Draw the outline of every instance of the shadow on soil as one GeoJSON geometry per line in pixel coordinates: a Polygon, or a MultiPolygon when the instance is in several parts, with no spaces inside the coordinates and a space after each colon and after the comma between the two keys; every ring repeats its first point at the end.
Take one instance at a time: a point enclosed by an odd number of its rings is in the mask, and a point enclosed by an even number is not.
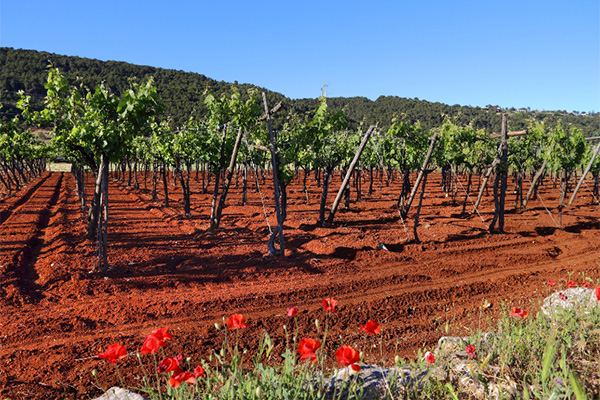
{"type": "MultiPolygon", "coordinates": [[[[308,274],[318,274],[323,272],[311,262],[316,258],[339,258],[339,255],[321,255],[306,251],[299,252],[295,250],[287,258],[277,258],[271,257],[257,250],[244,255],[229,254],[224,250],[222,256],[202,256],[202,251],[216,248],[231,249],[243,242],[247,243],[259,240],[257,236],[264,237],[263,233],[237,227],[233,229],[220,228],[216,233],[203,232],[193,235],[194,250],[189,250],[190,235],[149,235],[143,246],[149,249],[150,254],[160,254],[140,262],[117,265],[105,274],[97,274],[117,279],[122,278],[130,279],[130,285],[136,286],[135,277],[163,277],[165,280],[158,280],[150,284],[144,282],[145,288],[156,287],[172,287],[173,282],[202,284],[211,283],[230,283],[251,278],[255,275],[289,269],[299,269],[308,274]]],[[[140,247],[139,239],[125,233],[116,233],[112,237],[116,244],[110,248],[125,250],[140,247]]],[[[292,249],[296,249],[303,244],[314,239],[310,234],[286,242],[286,246],[292,249]]]]}
{"type": "Polygon", "coordinates": [[[15,209],[28,201],[37,190],[42,186],[45,181],[49,178],[50,174],[48,174],[38,181],[35,185],[30,187],[25,194],[21,197],[13,204],[0,212],[0,225],[6,221],[10,216],[15,209]]]}
{"type": "MultiPolygon", "coordinates": [[[[580,222],[576,224],[567,226],[561,229],[566,232],[571,233],[580,233],[584,231],[595,230],[600,229],[600,221],[594,218],[588,218],[588,221],[580,222]]],[[[535,227],[534,232],[528,231],[522,231],[517,233],[520,235],[526,237],[534,237],[539,236],[544,237],[549,236],[555,234],[556,231],[562,228],[555,227],[545,226],[547,227],[535,227]]]]}

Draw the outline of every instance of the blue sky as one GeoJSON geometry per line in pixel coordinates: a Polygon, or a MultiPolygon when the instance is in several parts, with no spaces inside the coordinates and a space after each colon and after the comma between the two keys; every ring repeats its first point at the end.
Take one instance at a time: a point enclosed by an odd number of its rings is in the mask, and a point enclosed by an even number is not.
{"type": "Polygon", "coordinates": [[[494,105],[552,110],[600,111],[600,4],[599,0],[565,1],[388,1],[219,1],[76,1],[0,0],[0,46],[27,49],[196,72],[218,80],[255,84],[294,98],[317,97],[325,84],[329,96],[363,96],[374,99],[384,94],[445,103],[477,106],[494,105]]]}

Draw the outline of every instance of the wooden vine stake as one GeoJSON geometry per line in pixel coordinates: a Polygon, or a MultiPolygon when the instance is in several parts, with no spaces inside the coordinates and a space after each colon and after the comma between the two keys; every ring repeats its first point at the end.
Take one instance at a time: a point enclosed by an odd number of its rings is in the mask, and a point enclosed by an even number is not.
{"type": "MultiPolygon", "coordinates": [[[[478,196],[474,205],[472,213],[476,213],[489,179],[492,173],[497,166],[501,161],[502,149],[503,143],[501,142],[497,151],[496,156],[494,160],[488,169],[480,186],[478,196]]],[[[505,136],[521,136],[529,134],[528,130],[522,130],[524,131],[518,131],[508,132],[505,136]]],[[[504,135],[502,134],[492,134],[491,137],[496,138],[500,138],[504,135]]]]}
{"type": "Polygon", "coordinates": [[[227,129],[227,125],[224,125],[223,130],[218,167],[215,175],[215,179],[213,196],[211,205],[210,224],[211,231],[215,226],[214,222],[216,219],[216,210],[217,206],[218,194],[220,179],[221,171],[223,167],[224,163],[224,158],[226,142],[227,129]]]}
{"type": "Polygon", "coordinates": [[[495,213],[488,230],[493,233],[496,222],[498,222],[498,233],[504,233],[504,213],[505,195],[507,183],[508,168],[507,161],[508,153],[507,114],[503,114],[502,121],[501,142],[497,156],[500,160],[496,167],[496,175],[494,183],[494,195],[495,213]]]}
{"type": "Polygon", "coordinates": [[[277,219],[278,224],[276,230],[271,235],[268,242],[269,255],[274,256],[278,255],[285,256],[285,246],[283,232],[283,221],[280,204],[280,199],[278,175],[278,171],[277,152],[274,135],[272,128],[271,120],[265,91],[262,94],[269,134],[273,176],[274,188],[274,197],[277,219]],[[278,235],[279,239],[279,252],[275,248],[275,240],[278,235]]]}
{"type": "Polygon", "coordinates": [[[363,138],[351,163],[340,188],[335,199],[331,208],[327,223],[330,224],[332,223],[336,212],[345,190],[347,188],[348,184],[357,164],[366,145],[375,127],[376,126],[371,125],[368,129],[363,138]]]}
{"type": "Polygon", "coordinates": [[[417,209],[415,216],[414,223],[413,231],[416,243],[421,243],[420,238],[419,240],[417,228],[419,225],[419,218],[422,206],[428,174],[434,171],[434,169],[424,170],[424,173],[421,188],[421,192],[417,209]]]}
{"type": "Polygon", "coordinates": [[[108,219],[108,161],[106,156],[102,153],[98,177],[100,184],[100,194],[98,204],[99,209],[98,216],[97,225],[98,259],[97,270],[105,272],[108,270],[107,245],[108,219]]]}
{"type": "Polygon", "coordinates": [[[567,205],[570,207],[572,204],[575,198],[577,193],[581,186],[586,176],[589,172],[600,150],[600,142],[595,148],[594,152],[589,163],[588,164],[577,185],[567,205]]]}
{"type": "Polygon", "coordinates": [[[215,215],[211,218],[210,225],[211,230],[219,228],[220,222],[222,216],[222,212],[225,205],[226,199],[233,175],[240,146],[241,140],[243,135],[243,131],[241,127],[238,130],[238,132],[232,153],[230,163],[227,169],[225,179],[215,215]]]}
{"type": "Polygon", "coordinates": [[[543,174],[548,162],[548,157],[546,157],[543,162],[542,165],[536,173],[532,181],[529,189],[525,199],[523,200],[522,205],[522,209],[525,209],[535,189],[536,185],[538,181],[542,175],[543,174]]]}
{"type": "MultiPolygon", "coordinates": [[[[480,204],[483,194],[484,191],[490,176],[496,166],[500,161],[500,159],[497,155],[496,157],[488,169],[480,186],[479,192],[472,212],[474,213],[477,212],[479,204],[480,204]]],[[[497,154],[499,154],[501,150],[500,151],[500,147],[497,152],[497,154]]]]}
{"type": "Polygon", "coordinates": [[[401,211],[401,215],[404,219],[406,217],[416,194],[418,190],[420,184],[426,171],[429,161],[433,153],[434,148],[437,141],[438,136],[438,132],[435,132],[431,140],[430,146],[416,180],[414,184],[409,197],[405,205],[401,211]]]}

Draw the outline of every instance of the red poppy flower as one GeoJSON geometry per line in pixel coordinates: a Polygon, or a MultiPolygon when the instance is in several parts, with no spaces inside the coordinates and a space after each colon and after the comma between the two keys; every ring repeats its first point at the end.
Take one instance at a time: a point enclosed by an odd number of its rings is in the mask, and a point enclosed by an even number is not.
{"type": "Polygon", "coordinates": [[[290,318],[295,316],[298,312],[298,307],[294,306],[287,308],[287,316],[290,317],[290,318]]]}
{"type": "Polygon", "coordinates": [[[172,375],[168,382],[171,387],[176,388],[184,381],[191,384],[195,383],[196,380],[193,374],[182,370],[179,367],[175,370],[174,370],[172,375]]]}
{"type": "Polygon", "coordinates": [[[142,346],[140,351],[142,354],[146,354],[151,353],[153,354],[161,347],[160,342],[154,335],[150,334],[151,335],[146,336],[145,342],[142,346]]]}
{"type": "Polygon", "coordinates": [[[567,299],[566,295],[565,295],[561,292],[559,292],[559,297],[564,301],[568,300],[567,299]]]}
{"type": "Polygon", "coordinates": [[[109,346],[105,352],[98,355],[99,357],[104,359],[111,363],[117,363],[117,361],[123,358],[127,355],[127,351],[125,347],[117,343],[116,343],[109,346]]]}
{"type": "Polygon", "coordinates": [[[160,328],[160,329],[153,331],[150,335],[146,336],[146,339],[140,351],[143,354],[151,353],[153,354],[161,347],[166,346],[166,341],[172,339],[173,337],[171,334],[167,332],[167,328],[160,328]]]}
{"type": "Polygon", "coordinates": [[[335,308],[338,303],[337,301],[332,298],[327,298],[322,300],[324,309],[327,312],[336,312],[336,310],[335,308]]]}
{"type": "Polygon", "coordinates": [[[204,369],[200,366],[198,366],[194,369],[193,373],[194,377],[199,378],[197,377],[202,377],[206,378],[206,373],[204,369]]]}
{"type": "Polygon", "coordinates": [[[567,283],[567,287],[569,288],[573,288],[578,286],[577,285],[574,281],[570,280],[567,283]]]}
{"type": "Polygon", "coordinates": [[[600,301],[600,286],[598,286],[595,288],[595,292],[597,300],[600,301]]]}
{"type": "Polygon", "coordinates": [[[436,360],[435,359],[434,354],[430,352],[426,352],[425,357],[426,361],[431,364],[435,363],[436,360]]]}
{"type": "Polygon", "coordinates": [[[308,338],[304,338],[300,340],[298,347],[298,351],[301,356],[301,361],[307,360],[316,361],[316,353],[315,355],[316,350],[320,348],[320,343],[316,340],[308,338]]]}
{"type": "Polygon", "coordinates": [[[345,366],[350,366],[354,371],[358,371],[362,368],[356,364],[360,359],[360,355],[357,350],[350,346],[342,346],[335,353],[338,360],[341,364],[345,366]]]}
{"type": "Polygon", "coordinates": [[[525,311],[519,308],[515,307],[513,307],[510,315],[513,316],[517,316],[523,318],[527,317],[528,315],[529,314],[525,311]]]}
{"type": "Polygon", "coordinates": [[[174,371],[178,368],[179,368],[179,365],[183,358],[181,354],[177,355],[179,356],[173,357],[169,357],[162,360],[159,364],[158,368],[157,368],[159,373],[165,373],[169,372],[174,371]]]}
{"type": "Polygon", "coordinates": [[[241,314],[235,314],[231,316],[226,320],[226,323],[231,330],[236,329],[247,328],[249,325],[245,322],[246,318],[241,314]]]}
{"type": "Polygon", "coordinates": [[[379,334],[381,331],[381,325],[373,320],[369,320],[366,324],[360,327],[360,329],[370,334],[379,334]]]}
{"type": "Polygon", "coordinates": [[[589,281],[584,282],[582,285],[584,288],[589,288],[591,284],[589,281]]]}
{"type": "Polygon", "coordinates": [[[465,350],[471,359],[476,357],[476,350],[474,346],[472,345],[468,345],[465,350]]]}
{"type": "Polygon", "coordinates": [[[556,282],[552,280],[549,280],[545,283],[549,286],[555,286],[556,284],[556,282]]]}
{"type": "Polygon", "coordinates": [[[168,328],[160,328],[151,333],[160,341],[164,343],[165,341],[173,339],[173,338],[172,334],[168,332],[168,328]]]}

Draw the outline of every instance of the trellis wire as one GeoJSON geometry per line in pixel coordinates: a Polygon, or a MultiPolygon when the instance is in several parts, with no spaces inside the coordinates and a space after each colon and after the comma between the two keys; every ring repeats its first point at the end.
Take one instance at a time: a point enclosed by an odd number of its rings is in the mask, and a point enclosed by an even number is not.
{"type": "Polygon", "coordinates": [[[600,204],[600,201],[596,197],[593,191],[589,188],[588,184],[585,181],[583,182],[586,187],[590,192],[595,201],[599,204],[600,204]]]}
{"type": "Polygon", "coordinates": [[[402,224],[407,236],[407,238],[410,242],[410,235],[406,226],[400,210],[400,208],[398,208],[398,211],[400,218],[402,224]]]}
{"type": "MultiPolygon", "coordinates": [[[[258,190],[258,194],[260,194],[260,201],[262,202],[263,208],[263,212],[265,215],[265,221],[267,221],[267,225],[269,228],[269,233],[272,234],[273,234],[273,230],[271,228],[271,224],[269,224],[269,216],[267,213],[267,209],[265,206],[265,200],[263,196],[258,183],[258,180],[256,180],[256,189],[258,190]]],[[[256,171],[253,172],[256,173],[256,171]]]]}
{"type": "MultiPolygon", "coordinates": [[[[271,228],[270,224],[268,220],[268,214],[266,210],[264,199],[264,198],[260,189],[259,184],[257,179],[256,178],[255,182],[257,186],[257,191],[259,192],[262,204],[263,212],[265,216],[266,221],[269,231],[270,234],[274,233],[273,232],[271,228]]],[[[257,171],[256,168],[254,172],[256,175],[257,171]]]]}
{"type": "MultiPolygon", "coordinates": [[[[552,213],[550,211],[546,206],[544,201],[539,192],[537,195],[537,196],[541,201],[543,206],[550,216],[551,219],[555,226],[559,228],[560,226],[558,225],[553,217],[552,213]]],[[[520,160],[517,159],[518,162],[522,170],[524,171],[526,170],[523,166],[520,160]]],[[[531,186],[532,183],[532,181],[528,176],[528,174],[522,174],[526,176],[531,186]]]]}
{"type": "MultiPolygon", "coordinates": [[[[467,196],[467,198],[471,203],[474,207],[474,204],[470,197],[470,196],[466,191],[463,185],[459,176],[457,175],[456,174],[457,181],[460,185],[463,191],[467,196]]],[[[485,226],[486,222],[484,218],[483,218],[478,209],[476,209],[476,212],[478,216],[479,216],[485,226]]]]}
{"type": "MultiPolygon", "coordinates": [[[[264,198],[260,189],[258,181],[256,175],[258,172],[257,168],[253,168],[255,176],[255,183],[257,187],[257,190],[260,196],[264,215],[265,215],[266,224],[267,224],[269,231],[270,234],[274,234],[273,233],[272,229],[268,220],[268,214],[266,210],[264,198]]],[[[248,152],[250,152],[249,145],[245,137],[244,138],[244,143],[248,152]]],[[[252,164],[254,164],[253,161],[252,164]]]]}

